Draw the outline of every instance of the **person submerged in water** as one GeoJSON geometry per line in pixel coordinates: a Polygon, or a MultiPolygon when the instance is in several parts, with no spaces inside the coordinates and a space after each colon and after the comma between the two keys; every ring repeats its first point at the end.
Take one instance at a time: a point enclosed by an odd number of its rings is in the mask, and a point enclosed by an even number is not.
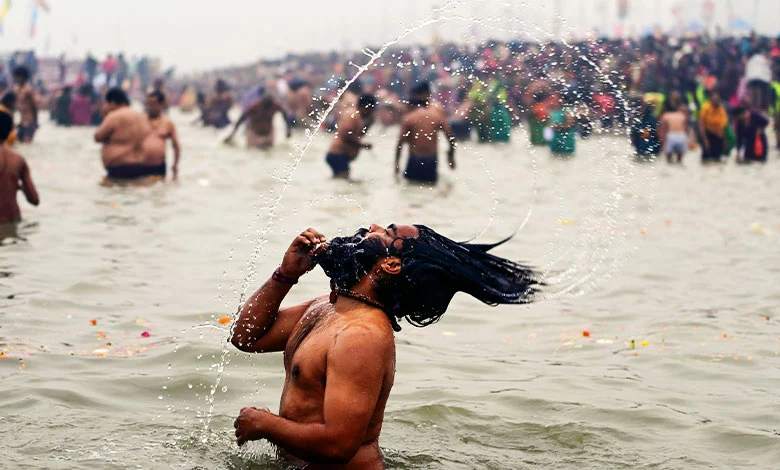
{"type": "MultiPolygon", "coordinates": [[[[17,97],[15,93],[11,91],[7,91],[0,99],[0,111],[8,114],[11,118],[13,125],[13,118],[16,112],[17,97]]],[[[5,145],[12,147],[14,146],[18,139],[16,130],[12,128],[10,133],[4,141],[5,145]]]]}
{"type": "Polygon", "coordinates": [[[19,142],[24,143],[31,143],[38,128],[38,115],[37,100],[35,96],[35,92],[30,82],[30,73],[27,67],[21,66],[14,69],[13,74],[15,85],[15,91],[17,98],[18,108],[21,118],[17,131],[19,142]]]}
{"type": "Polygon", "coordinates": [[[439,321],[457,292],[464,292],[489,305],[531,303],[542,285],[539,274],[529,267],[489,254],[490,250],[502,244],[484,245],[455,242],[422,225],[391,225],[386,228],[371,224],[370,229],[360,229],[354,236],[335,238],[329,241],[318,231],[309,228],[294,239],[273,276],[243,305],[230,341],[241,351],[253,353],[284,352],[285,382],[278,415],[255,407],[243,408],[234,423],[238,446],[250,441],[265,439],[276,445],[280,456],[292,464],[310,469],[383,469],[384,464],[378,441],[382,427],[385,408],[394,380],[396,356],[394,332],[400,331],[399,320],[405,319],[414,326],[423,327],[439,321]],[[282,301],[302,276],[319,264],[330,279],[330,293],[291,307],[280,308],[282,301]]]}
{"type": "Polygon", "coordinates": [[[279,101],[274,98],[270,93],[264,93],[261,97],[249,106],[239,119],[230,135],[225,139],[225,143],[230,143],[241,125],[248,120],[246,131],[246,141],[248,147],[253,147],[263,149],[267,149],[273,147],[274,143],[274,132],[273,119],[276,113],[281,113],[285,121],[287,130],[286,135],[289,139],[291,135],[291,123],[287,112],[279,101]]]}
{"type": "Polygon", "coordinates": [[[350,175],[350,163],[356,159],[361,149],[371,149],[373,144],[361,142],[373,118],[377,105],[377,99],[372,95],[365,94],[359,98],[356,112],[346,112],[339,118],[336,128],[336,136],[326,156],[326,161],[332,170],[334,178],[341,178],[348,179],[350,175]]]}
{"type": "Polygon", "coordinates": [[[16,222],[21,220],[21,212],[17,202],[17,192],[21,189],[30,205],[38,206],[40,200],[28,166],[24,158],[19,154],[3,144],[13,130],[13,119],[9,112],[0,111],[0,223],[16,222]]]}
{"type": "Polygon", "coordinates": [[[172,166],[173,179],[177,179],[181,152],[176,127],[172,120],[163,112],[166,107],[166,96],[159,91],[153,91],[147,95],[146,104],[146,112],[148,120],[149,132],[145,138],[143,146],[144,156],[143,164],[148,167],[147,174],[165,177],[167,172],[166,159],[166,141],[171,140],[174,152],[174,162],[172,166]]]}
{"type": "Polygon", "coordinates": [[[396,152],[395,165],[395,174],[399,176],[401,155],[405,144],[409,144],[409,156],[404,176],[409,181],[424,183],[436,183],[438,179],[438,134],[441,130],[446,136],[449,142],[448,161],[451,169],[456,169],[455,154],[456,140],[448,122],[446,112],[442,107],[430,105],[430,98],[431,94],[429,84],[425,82],[415,87],[412,91],[410,102],[410,110],[403,118],[396,152]]]}
{"type": "Polygon", "coordinates": [[[106,93],[104,109],[105,118],[100,126],[94,134],[95,141],[103,144],[102,151],[102,160],[109,179],[132,179],[149,176],[149,167],[143,164],[144,157],[143,148],[144,141],[149,133],[149,124],[145,116],[131,108],[127,94],[121,88],[112,88],[106,93]]]}

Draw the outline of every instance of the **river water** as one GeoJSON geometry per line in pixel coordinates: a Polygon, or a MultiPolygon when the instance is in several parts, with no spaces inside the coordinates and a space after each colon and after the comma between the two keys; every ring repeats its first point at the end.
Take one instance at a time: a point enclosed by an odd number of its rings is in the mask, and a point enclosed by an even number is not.
{"type": "MultiPolygon", "coordinates": [[[[291,154],[306,140],[302,133],[268,153],[221,145],[218,133],[189,126],[189,118],[175,114],[184,147],[180,182],[140,187],[101,187],[102,167],[90,130],[43,127],[35,144],[24,148],[43,202],[38,209],[23,205],[24,223],[3,229],[0,251],[0,427],[2,468],[282,469],[268,444],[255,443],[240,451],[233,442],[232,422],[242,406],[277,407],[283,378],[281,355],[247,355],[225,347],[228,327],[217,320],[235,313],[243,287],[252,292],[278,266],[285,248],[297,233],[311,225],[332,238],[371,223],[423,223],[455,239],[495,240],[521,230],[496,253],[546,269],[549,283],[544,301],[527,306],[488,307],[459,295],[440,323],[421,330],[407,325],[398,336],[398,369],[381,440],[390,468],[429,469],[604,468],[692,469],[705,468],[775,468],[780,459],[780,208],[776,195],[780,172],[775,152],[766,166],[701,165],[693,153],[682,166],[632,161],[625,138],[602,134],[580,143],[576,157],[565,161],[528,147],[526,133],[517,130],[509,146],[462,145],[457,172],[442,168],[443,181],[434,189],[395,183],[391,164],[397,129],[374,128],[368,139],[376,145],[352,165],[356,183],[331,180],[324,159],[329,137],[317,136],[297,167],[291,154]]],[[[290,292],[290,303],[326,292],[327,278],[317,269],[290,292]]]]}

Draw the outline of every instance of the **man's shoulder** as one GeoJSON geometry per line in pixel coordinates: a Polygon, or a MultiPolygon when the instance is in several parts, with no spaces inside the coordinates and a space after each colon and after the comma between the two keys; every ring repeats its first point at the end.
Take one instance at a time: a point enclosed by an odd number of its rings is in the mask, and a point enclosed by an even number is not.
{"type": "Polygon", "coordinates": [[[5,153],[5,157],[10,165],[20,169],[26,166],[26,161],[24,157],[19,153],[15,150],[6,146],[2,149],[5,153]]]}
{"type": "Polygon", "coordinates": [[[423,108],[417,108],[412,110],[405,114],[402,121],[406,124],[410,125],[418,123],[423,116],[428,112],[423,108]]]}
{"type": "Polygon", "coordinates": [[[389,350],[394,345],[394,333],[389,323],[386,318],[378,316],[368,316],[350,321],[347,324],[340,328],[334,339],[333,345],[334,349],[353,351],[374,352],[380,352],[389,350]]]}

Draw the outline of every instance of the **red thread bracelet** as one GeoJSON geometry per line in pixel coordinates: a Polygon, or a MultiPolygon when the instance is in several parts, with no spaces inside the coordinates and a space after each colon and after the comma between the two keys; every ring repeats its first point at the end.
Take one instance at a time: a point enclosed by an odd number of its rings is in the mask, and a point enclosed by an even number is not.
{"type": "Polygon", "coordinates": [[[294,279],[286,276],[281,273],[281,267],[278,267],[274,272],[272,276],[273,280],[278,282],[290,285],[294,285],[298,283],[298,279],[294,279]]]}

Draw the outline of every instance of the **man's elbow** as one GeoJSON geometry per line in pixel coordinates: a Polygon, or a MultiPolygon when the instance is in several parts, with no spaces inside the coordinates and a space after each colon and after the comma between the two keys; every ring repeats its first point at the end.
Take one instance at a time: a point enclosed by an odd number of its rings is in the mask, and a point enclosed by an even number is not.
{"type": "Polygon", "coordinates": [[[248,340],[244,335],[234,332],[230,340],[232,345],[239,350],[243,352],[255,352],[248,340]]]}

